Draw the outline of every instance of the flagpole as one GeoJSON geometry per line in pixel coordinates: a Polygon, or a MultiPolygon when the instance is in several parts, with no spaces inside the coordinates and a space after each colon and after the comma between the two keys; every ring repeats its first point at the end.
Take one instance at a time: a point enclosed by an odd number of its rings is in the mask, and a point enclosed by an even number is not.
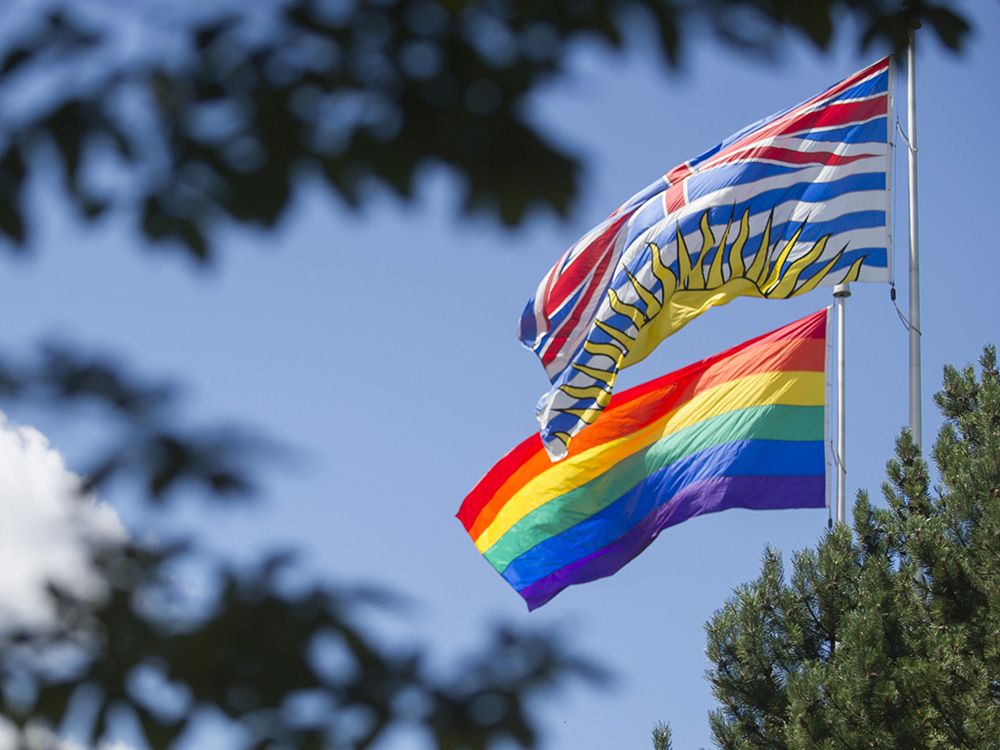
{"type": "Polygon", "coordinates": [[[845,461],[846,443],[845,374],[846,368],[845,323],[845,301],[851,294],[849,283],[835,285],[833,294],[837,311],[837,424],[836,428],[837,438],[836,463],[837,469],[836,496],[836,523],[846,523],[846,465],[845,461]]]}
{"type": "Polygon", "coordinates": [[[908,67],[907,86],[907,134],[908,170],[909,226],[909,408],[910,432],[918,448],[922,447],[921,384],[921,349],[920,304],[917,198],[917,143],[915,61],[914,30],[910,30],[907,54],[908,67]]]}

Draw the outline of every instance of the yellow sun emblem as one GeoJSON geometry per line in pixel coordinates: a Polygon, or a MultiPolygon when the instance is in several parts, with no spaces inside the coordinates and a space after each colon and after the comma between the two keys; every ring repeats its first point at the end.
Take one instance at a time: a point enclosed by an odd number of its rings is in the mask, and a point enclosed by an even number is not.
{"type": "MultiPolygon", "coordinates": [[[[756,248],[748,262],[744,257],[750,232],[750,213],[748,209],[743,213],[733,242],[727,246],[733,223],[732,215],[718,241],[711,227],[707,210],[700,219],[701,250],[693,261],[684,236],[678,226],[676,234],[677,258],[676,271],[664,263],[660,247],[651,241],[648,264],[635,272],[659,281],[659,285],[643,284],[627,267],[625,271],[637,299],[634,303],[624,301],[615,289],[608,289],[609,320],[616,313],[629,321],[631,326],[614,325],[608,320],[595,319],[595,327],[607,335],[609,341],[594,341],[592,336],[585,341],[583,349],[595,358],[586,364],[573,363],[574,370],[587,378],[589,384],[565,384],[558,389],[576,402],[556,409],[591,424],[608,403],[619,370],[642,360],[662,341],[709,308],[725,304],[738,297],[745,296],[772,299],[785,299],[811,291],[827,279],[842,258],[845,246],[805,280],[801,275],[824,255],[830,236],[825,234],[808,250],[792,260],[807,222],[802,222],[787,241],[771,241],[773,211],[769,216],[756,248]]],[[[835,283],[858,280],[865,257],[859,257],[835,283]]],[[[567,445],[570,437],[568,433],[554,433],[567,445]]]]}

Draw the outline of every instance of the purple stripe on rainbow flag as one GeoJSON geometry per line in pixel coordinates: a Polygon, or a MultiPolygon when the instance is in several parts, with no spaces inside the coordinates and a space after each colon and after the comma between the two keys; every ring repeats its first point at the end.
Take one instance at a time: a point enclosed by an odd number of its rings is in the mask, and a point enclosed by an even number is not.
{"type": "Polygon", "coordinates": [[[530,611],[540,607],[568,586],[592,581],[613,575],[654,541],[662,530],[696,516],[737,508],[756,510],[768,510],[810,507],[825,508],[826,478],[821,475],[805,476],[756,476],[718,477],[687,486],[665,504],[660,506],[615,542],[594,553],[574,562],[520,590],[530,611]]]}

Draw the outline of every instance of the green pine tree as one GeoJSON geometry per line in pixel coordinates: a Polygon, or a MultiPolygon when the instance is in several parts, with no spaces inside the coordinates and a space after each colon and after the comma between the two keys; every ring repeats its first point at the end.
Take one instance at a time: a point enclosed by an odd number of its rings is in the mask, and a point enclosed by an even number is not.
{"type": "Polygon", "coordinates": [[[859,493],[854,509],[853,532],[839,524],[815,546],[794,556],[792,574],[786,578],[779,553],[767,550],[759,578],[739,588],[707,624],[710,681],[720,706],[709,715],[714,742],[725,750],[771,750],[885,748],[1000,748],[1000,391],[995,348],[985,348],[978,377],[974,368],[946,368],[943,389],[934,397],[946,420],[931,451],[941,479],[932,488],[927,466],[907,431],[900,436],[882,490],[888,507],[873,507],[866,493],[859,493]]]}
{"type": "Polygon", "coordinates": [[[653,745],[653,750],[672,750],[672,733],[668,723],[662,722],[657,722],[654,726],[651,732],[653,745]]]}

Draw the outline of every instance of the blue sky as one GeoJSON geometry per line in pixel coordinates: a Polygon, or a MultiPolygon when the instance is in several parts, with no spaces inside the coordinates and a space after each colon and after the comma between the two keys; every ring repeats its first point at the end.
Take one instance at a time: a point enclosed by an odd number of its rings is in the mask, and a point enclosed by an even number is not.
{"type": "MultiPolygon", "coordinates": [[[[711,706],[702,626],[734,587],[756,575],[765,544],[790,552],[814,543],[826,527],[826,511],[728,512],[675,526],[615,577],[568,590],[533,614],[481,558],[453,515],[464,496],[495,460],[534,429],[533,405],[547,384],[540,365],[514,339],[514,322],[539,279],[562,250],[634,191],[742,126],[812,95],[876,58],[842,43],[827,57],[784,39],[785,53],[776,65],[752,62],[705,39],[692,44],[684,72],[669,75],[658,66],[651,46],[641,39],[624,57],[588,44],[577,47],[568,75],[551,84],[533,103],[533,116],[586,160],[582,195],[570,219],[534,218],[513,232],[480,220],[458,220],[453,178],[437,170],[423,176],[419,200],[409,206],[378,194],[361,213],[350,213],[321,189],[307,190],[273,234],[224,229],[220,263],[204,274],[176,254],[151,249],[114,218],[97,227],[80,224],[45,183],[33,186],[32,209],[45,223],[31,257],[6,261],[0,274],[0,347],[26,353],[37,340],[63,339],[121,356],[142,374],[169,376],[185,385],[185,414],[197,421],[229,420],[249,425],[290,447],[295,460],[262,467],[266,491],[262,502],[236,511],[206,510],[193,502],[169,520],[140,510],[112,491],[108,498],[140,534],[189,527],[218,552],[245,561],[264,548],[292,547],[309,574],[337,581],[379,583],[413,598],[418,607],[405,623],[376,622],[388,639],[425,639],[444,662],[475,643],[487,624],[502,619],[529,626],[556,627],[574,648],[610,668],[617,678],[610,689],[575,688],[540,706],[546,748],[643,748],[655,720],[671,721],[678,750],[711,745],[705,713],[711,706]]],[[[974,361],[985,342],[998,341],[1000,258],[991,235],[999,167],[994,134],[1000,111],[1000,47],[990,35],[1000,24],[1000,4],[966,3],[978,30],[965,53],[955,58],[925,35],[919,51],[919,142],[926,442],[940,425],[931,398],[944,364],[974,361]]],[[[896,434],[907,421],[907,339],[884,285],[855,285],[848,307],[848,490],[877,489],[896,434]]],[[[793,320],[831,302],[828,289],[786,302],[739,301],[705,315],[622,376],[620,387],[633,385],[793,320]]],[[[87,455],[89,433],[51,415],[6,411],[43,429],[73,467],[87,455]]],[[[907,303],[905,157],[898,148],[894,186],[896,274],[900,305],[907,303]]]]}

